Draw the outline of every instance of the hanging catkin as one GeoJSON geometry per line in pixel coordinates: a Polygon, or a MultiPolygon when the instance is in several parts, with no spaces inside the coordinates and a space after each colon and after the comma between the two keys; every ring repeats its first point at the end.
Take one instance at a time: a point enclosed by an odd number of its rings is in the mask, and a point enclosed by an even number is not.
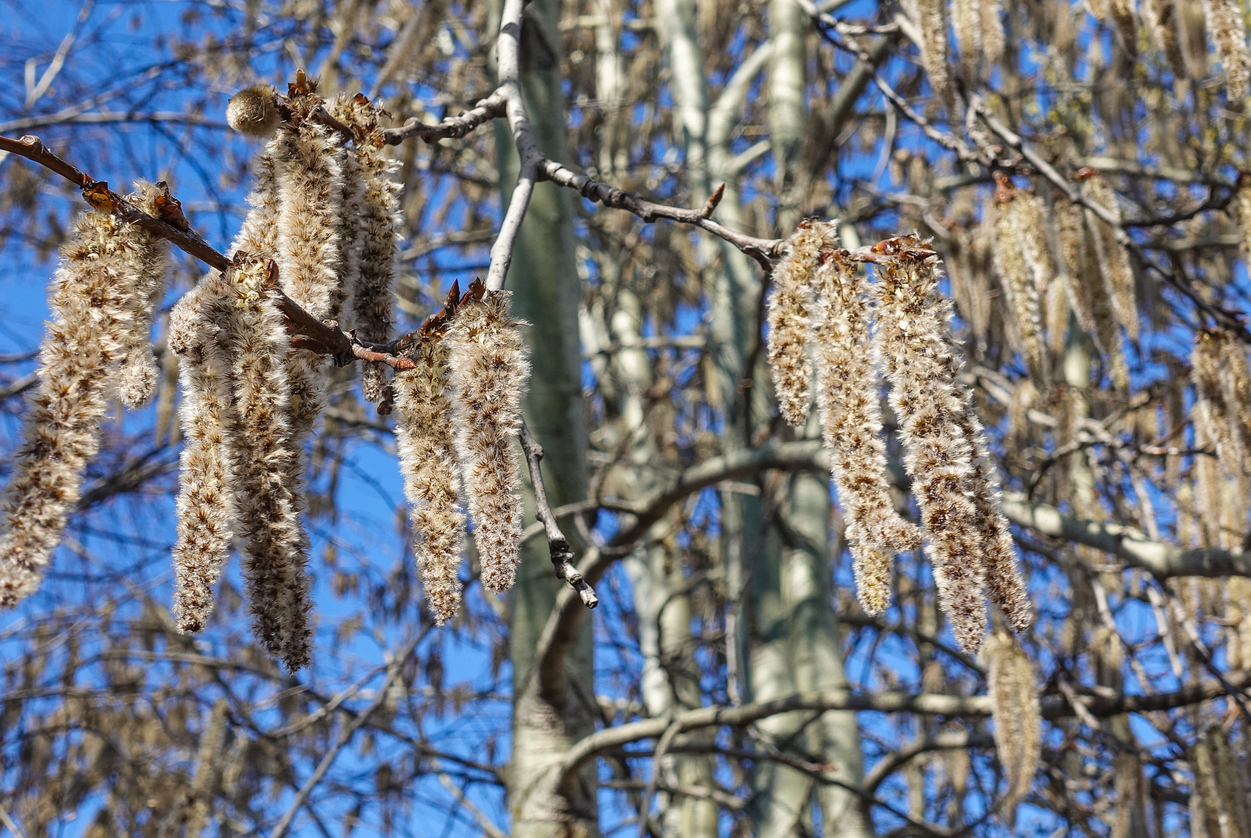
{"type": "Polygon", "coordinates": [[[398,373],[393,382],[396,413],[396,438],[406,497],[411,505],[410,519],[414,535],[413,548],[428,603],[437,624],[442,625],[454,617],[460,605],[462,588],[459,578],[461,534],[464,530],[464,516],[457,507],[456,451],[453,443],[452,424],[453,414],[448,381],[448,344],[442,337],[436,334],[421,337],[410,354],[416,365],[415,369],[398,373]]]}
{"type": "Polygon", "coordinates": [[[981,0],[951,0],[950,13],[956,44],[960,54],[960,68],[969,82],[975,80],[982,51],[982,29],[981,0]]]}
{"type": "Polygon", "coordinates": [[[1122,335],[1112,314],[1112,303],[1096,266],[1098,258],[1094,253],[1093,235],[1088,232],[1085,212],[1078,204],[1062,200],[1053,205],[1053,213],[1056,220],[1060,254],[1064,272],[1063,276],[1069,301],[1080,325],[1103,356],[1108,359],[1110,377],[1117,388],[1123,391],[1128,389],[1129,382],[1122,335]]]}
{"type": "Polygon", "coordinates": [[[1240,103],[1246,97],[1251,76],[1251,56],[1248,52],[1242,6],[1234,0],[1203,0],[1203,7],[1207,30],[1215,46],[1224,72],[1229,99],[1234,103],[1240,103]]]}
{"type": "Polygon", "coordinates": [[[951,302],[940,292],[934,256],[914,242],[915,246],[904,245],[899,253],[878,258],[879,281],[873,285],[878,326],[874,343],[892,388],[891,403],[899,420],[905,468],[913,480],[913,493],[918,505],[927,540],[926,553],[932,563],[941,606],[961,647],[973,653],[980,648],[986,628],[986,577],[981,534],[972,526],[978,514],[969,490],[975,480],[972,451],[965,427],[966,403],[955,375],[963,363],[953,353],[950,341],[951,302]]]}
{"type": "MultiPolygon", "coordinates": [[[[1085,214],[1092,231],[1106,290],[1115,320],[1135,341],[1138,337],[1139,323],[1134,274],[1128,251],[1117,239],[1117,229],[1088,209],[1085,214]]],[[[1119,219],[1120,213],[1115,193],[1100,174],[1092,169],[1083,169],[1079,174],[1082,184],[1082,191],[1087,200],[1106,209],[1119,219]]]]}
{"type": "Polygon", "coordinates": [[[921,61],[934,92],[941,98],[947,98],[950,92],[950,79],[947,63],[948,54],[946,8],[945,0],[904,0],[905,10],[921,35],[921,42],[919,46],[921,61]]]}
{"type": "Polygon", "coordinates": [[[1046,352],[1040,296],[1056,272],[1041,227],[1041,209],[1034,196],[1018,191],[1007,177],[999,174],[999,188],[996,192],[994,206],[996,235],[995,260],[1021,340],[1021,348],[1033,376],[1041,381],[1045,376],[1046,352]]]}
{"type": "Polygon", "coordinates": [[[480,556],[482,581],[487,589],[498,593],[512,587],[518,562],[522,514],[520,462],[516,442],[522,420],[521,403],[531,369],[521,331],[522,323],[510,317],[508,292],[484,292],[476,280],[447,333],[455,426],[455,442],[469,514],[474,524],[474,539],[480,556]]]}
{"type": "Polygon", "coordinates": [[[1144,0],[1142,14],[1152,40],[1164,55],[1176,79],[1184,79],[1189,76],[1178,30],[1180,23],[1174,0],[1144,0]]]}
{"type": "Polygon", "coordinates": [[[808,415],[812,369],[807,352],[807,340],[813,292],[813,277],[825,238],[825,224],[809,219],[801,223],[787,241],[788,251],[773,270],[772,291],[767,302],[767,318],[768,322],[767,351],[769,365],[782,416],[791,425],[802,428],[808,415]]]}
{"type": "Polygon", "coordinates": [[[225,474],[235,482],[232,491],[254,632],[265,648],[294,672],[308,663],[310,647],[309,608],[309,581],[306,573],[307,539],[299,523],[297,502],[288,476],[299,453],[292,447],[287,359],[291,346],[276,297],[270,264],[257,258],[236,256],[236,265],[226,274],[235,310],[235,327],[222,336],[232,357],[232,378],[236,420],[227,440],[229,463],[225,474]]]}
{"type": "MultiPolygon", "coordinates": [[[[100,423],[117,388],[118,373],[132,345],[133,308],[131,302],[150,279],[152,263],[165,264],[166,242],[110,212],[108,195],[99,191],[89,195],[99,208],[79,216],[71,229],[53,285],[50,302],[51,318],[40,350],[39,385],[31,399],[12,476],[0,499],[0,607],[10,607],[35,590],[50,556],[63,535],[68,515],[80,498],[83,469],[98,451],[100,423]]],[[[133,202],[142,204],[145,198],[132,196],[133,202]]]]}
{"type": "MultiPolygon", "coordinates": [[[[296,87],[290,100],[297,119],[281,127],[274,141],[274,164],[278,201],[276,253],[283,292],[318,320],[337,319],[345,294],[339,280],[343,267],[340,230],[344,193],[342,162],[342,137],[321,125],[300,117],[321,103],[319,98],[296,87]]],[[[325,358],[307,350],[297,350],[287,359],[290,394],[290,446],[297,453],[289,462],[288,483],[294,496],[297,512],[305,510],[305,461],[301,450],[325,404],[325,358]]],[[[301,543],[307,546],[307,537],[301,529],[301,543]]]]}
{"type": "Polygon", "coordinates": [[[223,333],[234,330],[234,305],[227,280],[214,270],[176,304],[171,314],[169,348],[178,356],[182,397],[180,412],[184,440],[180,463],[180,489],[177,501],[177,539],[173,550],[174,584],[174,613],[179,631],[194,633],[203,629],[213,609],[213,589],[230,555],[234,499],[227,473],[226,436],[233,433],[235,421],[231,380],[231,360],[223,333]]]}
{"type": "MultiPolygon", "coordinates": [[[[814,310],[812,334],[817,372],[817,397],[825,445],[830,454],[832,478],[848,520],[847,537],[853,558],[858,599],[869,614],[881,613],[889,606],[892,556],[920,546],[920,530],[895,512],[886,475],[886,453],[883,439],[878,370],[866,348],[870,345],[869,308],[863,274],[845,251],[832,251],[823,258],[816,271],[818,302],[814,310]]],[[[832,239],[833,225],[822,225],[824,234],[832,239]]]]}
{"type": "Polygon", "coordinates": [[[1042,718],[1035,673],[1028,655],[1007,631],[997,631],[987,640],[984,655],[988,670],[987,678],[995,728],[993,733],[997,754],[1008,782],[1008,790],[1003,797],[1004,823],[1013,824],[1016,805],[1023,799],[1038,768],[1041,755],[1042,718]]]}
{"type": "MultiPolygon", "coordinates": [[[[122,363],[119,380],[119,397],[127,407],[136,408],[143,406],[151,399],[160,373],[151,342],[151,334],[155,311],[165,293],[169,261],[167,247],[154,247],[152,251],[152,261],[141,268],[128,290],[127,306],[130,323],[126,356],[122,363]]],[[[163,207],[175,201],[164,183],[154,185],[145,181],[136,181],[135,204],[146,213],[155,217],[161,217],[163,207]]]]}

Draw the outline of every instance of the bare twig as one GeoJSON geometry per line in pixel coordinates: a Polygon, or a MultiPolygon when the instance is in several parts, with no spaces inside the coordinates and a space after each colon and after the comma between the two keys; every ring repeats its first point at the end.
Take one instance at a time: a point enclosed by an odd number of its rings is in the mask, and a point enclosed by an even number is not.
{"type": "Polygon", "coordinates": [[[579,572],[573,562],[574,557],[567,539],[559,527],[547,498],[540,465],[544,452],[523,420],[520,432],[520,441],[524,451],[533,487],[537,518],[542,523],[547,538],[549,553],[557,578],[566,582],[587,608],[594,608],[598,603],[598,599],[592,587],[579,572]]]}
{"type": "Polygon", "coordinates": [[[427,125],[414,118],[409,120],[401,127],[384,131],[383,136],[387,145],[397,145],[412,137],[418,137],[430,143],[443,139],[457,139],[462,138],[483,124],[492,120],[506,115],[507,98],[503,90],[497,90],[471,108],[454,117],[449,117],[434,125],[427,125]]]}

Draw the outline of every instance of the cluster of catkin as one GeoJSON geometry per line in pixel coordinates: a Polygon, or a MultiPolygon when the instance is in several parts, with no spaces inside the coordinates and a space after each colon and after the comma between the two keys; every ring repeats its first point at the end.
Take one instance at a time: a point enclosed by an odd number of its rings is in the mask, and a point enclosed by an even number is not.
{"type": "Polygon", "coordinates": [[[487,292],[478,280],[459,301],[454,288],[446,310],[422,329],[410,354],[416,368],[397,374],[394,384],[400,461],[414,534],[414,548],[428,602],[437,623],[443,624],[454,616],[460,604],[460,540],[465,518],[457,506],[458,489],[462,490],[472,519],[484,587],[499,594],[513,586],[519,555],[522,516],[521,467],[516,441],[522,422],[521,404],[531,368],[520,328],[525,324],[510,317],[508,292],[487,292]]]}
{"type": "Polygon", "coordinates": [[[808,220],[788,239],[789,251],[774,270],[774,291],[768,306],[768,354],[775,387],[786,420],[797,425],[805,421],[811,386],[805,376],[808,353],[815,359],[818,402],[825,443],[830,452],[833,481],[848,518],[847,536],[854,560],[859,599],[867,611],[878,614],[888,606],[892,556],[922,543],[933,565],[941,605],[961,646],[972,651],[980,647],[986,628],[986,590],[1014,630],[1021,631],[1032,622],[1032,613],[1008,524],[1000,509],[999,492],[985,437],[968,392],[958,378],[962,362],[951,340],[951,302],[940,290],[935,254],[912,237],[890,240],[875,255],[878,279],[870,284],[847,252],[837,249],[834,224],[808,220]],[[919,528],[897,514],[890,493],[880,403],[880,370],[891,386],[891,403],[900,424],[899,437],[921,520],[919,528]]]}
{"type": "MultiPolygon", "coordinates": [[[[80,497],[84,469],[98,451],[101,421],[114,397],[136,406],[150,399],[156,376],[150,343],[153,310],[164,292],[168,261],[168,245],[157,236],[125,220],[102,184],[96,191],[96,208],[75,220],[53,283],[50,301],[51,318],[40,350],[38,387],[30,401],[23,428],[24,437],[11,478],[0,497],[0,608],[10,607],[34,591],[80,497]]],[[[173,201],[163,186],[139,182],[127,201],[151,215],[158,216],[173,201]]]]}
{"type": "Polygon", "coordinates": [[[1229,733],[1219,723],[1206,726],[1187,755],[1195,778],[1190,797],[1191,834],[1205,838],[1251,838],[1251,770],[1245,762],[1239,759],[1229,733]]]}

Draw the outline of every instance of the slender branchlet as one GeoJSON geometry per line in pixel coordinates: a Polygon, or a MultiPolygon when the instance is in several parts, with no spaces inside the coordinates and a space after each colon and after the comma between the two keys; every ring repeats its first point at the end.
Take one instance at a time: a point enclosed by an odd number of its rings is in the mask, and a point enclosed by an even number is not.
{"type": "Polygon", "coordinates": [[[521,425],[521,404],[531,368],[520,328],[525,324],[510,317],[508,292],[492,292],[462,304],[447,335],[455,427],[455,441],[469,513],[474,523],[474,539],[480,556],[482,583],[489,590],[500,593],[513,585],[518,558],[522,516],[521,467],[516,441],[521,425]]]}
{"type": "Polygon", "coordinates": [[[1174,0],[1144,0],[1142,13],[1144,21],[1153,42],[1161,50],[1175,76],[1180,79],[1188,78],[1188,71],[1178,30],[1180,24],[1174,0]]]}
{"type": "Polygon", "coordinates": [[[985,586],[982,534],[973,526],[978,514],[970,491],[975,479],[973,455],[965,429],[967,404],[954,374],[962,366],[950,343],[951,302],[939,290],[935,258],[919,247],[877,260],[880,279],[872,288],[877,301],[875,347],[890,381],[892,406],[900,422],[900,436],[904,446],[904,466],[913,480],[913,491],[927,538],[926,551],[933,565],[940,604],[962,649],[973,652],[980,648],[986,627],[985,586]]]}
{"type": "Polygon", "coordinates": [[[169,347],[178,357],[182,397],[180,412],[184,442],[181,456],[180,489],[177,501],[177,540],[173,550],[174,583],[174,613],[179,630],[190,634],[203,629],[214,607],[213,589],[229,557],[234,513],[233,481],[228,478],[227,436],[236,433],[231,378],[232,361],[223,335],[234,330],[235,312],[228,282],[214,270],[176,304],[171,314],[169,347]]]}
{"type": "Polygon", "coordinates": [[[812,322],[817,372],[817,398],[825,444],[830,453],[832,477],[848,520],[847,537],[854,560],[858,598],[868,614],[880,613],[889,607],[892,555],[920,547],[920,530],[897,514],[890,496],[880,402],[881,386],[877,369],[866,347],[870,346],[869,309],[866,284],[858,265],[843,251],[826,251],[816,272],[818,300],[812,322]]]}
{"type": "Polygon", "coordinates": [[[290,475],[297,452],[292,447],[287,359],[291,348],[274,289],[274,263],[236,254],[236,264],[226,275],[235,309],[235,327],[223,336],[232,358],[232,377],[236,422],[226,442],[230,461],[225,474],[234,481],[232,494],[255,633],[264,647],[294,672],[307,663],[310,649],[309,582],[306,572],[306,536],[301,528],[290,475]]]}
{"type": "MultiPolygon", "coordinates": [[[[1136,341],[1138,336],[1139,323],[1134,274],[1128,251],[1117,239],[1117,230],[1092,212],[1086,211],[1087,219],[1094,236],[1094,241],[1099,263],[1115,320],[1136,341]]],[[[1087,199],[1114,212],[1119,216],[1119,207],[1115,193],[1103,177],[1092,169],[1085,169],[1081,171],[1082,190],[1087,199]]]]}
{"type": "Polygon", "coordinates": [[[110,399],[117,393],[118,374],[132,344],[132,292],[158,250],[154,235],[121,219],[105,207],[79,215],[70,232],[52,288],[50,307],[52,316],[40,349],[39,385],[31,399],[23,427],[23,439],[10,481],[0,498],[0,607],[10,607],[35,590],[50,556],[63,535],[68,515],[79,501],[84,467],[98,452],[100,424],[110,399]]]}
{"type": "Polygon", "coordinates": [[[995,197],[994,209],[996,238],[995,261],[1021,342],[1021,349],[1032,375],[1039,380],[1044,380],[1046,356],[1041,306],[1041,279],[1049,282],[1054,270],[1044,241],[1039,245],[1041,231],[1029,228],[1033,218],[1041,212],[1031,204],[1032,196],[1021,195],[1005,176],[1000,175],[999,188],[995,197]],[[1039,262],[1044,255],[1046,264],[1039,262]]]}
{"type": "Polygon", "coordinates": [[[810,219],[800,224],[788,241],[788,251],[773,270],[772,288],[767,307],[768,330],[767,351],[769,365],[782,416],[791,426],[802,427],[808,416],[812,370],[807,350],[813,281],[821,249],[826,240],[829,224],[810,219]]]}
{"type": "Polygon", "coordinates": [[[1016,806],[1027,793],[1041,757],[1042,718],[1035,673],[1028,655],[1007,631],[996,631],[986,642],[984,657],[988,670],[988,689],[995,727],[993,734],[997,753],[1008,782],[1008,789],[1004,797],[1005,823],[1014,823],[1016,806]]]}
{"type": "Polygon", "coordinates": [[[259,84],[247,88],[234,95],[228,102],[226,113],[228,123],[232,129],[249,136],[261,138],[269,136],[275,132],[282,121],[277,105],[275,91],[269,85],[259,84]]]}
{"type": "Polygon", "coordinates": [[[396,412],[396,437],[406,496],[410,504],[410,519],[414,534],[413,548],[428,603],[437,624],[443,625],[454,617],[460,605],[462,589],[459,574],[464,516],[457,506],[456,454],[452,431],[452,410],[448,378],[448,344],[439,334],[421,337],[411,354],[417,367],[397,375],[393,383],[396,412]]]}
{"type": "Polygon", "coordinates": [[[1203,0],[1203,8],[1207,29],[1215,46],[1225,74],[1227,92],[1231,102],[1240,103],[1246,97],[1251,76],[1251,56],[1248,52],[1242,5],[1231,0],[1203,0]]]}
{"type": "MultiPolygon", "coordinates": [[[[148,236],[144,239],[147,252],[142,256],[136,272],[131,276],[118,278],[126,285],[130,323],[127,352],[120,371],[118,396],[127,407],[137,408],[146,404],[152,398],[160,372],[151,343],[151,335],[155,311],[164,295],[170,263],[168,244],[165,240],[154,236],[148,236]]],[[[136,181],[136,192],[128,200],[149,215],[161,217],[165,208],[174,200],[164,182],[154,185],[145,181],[136,181]]]]}

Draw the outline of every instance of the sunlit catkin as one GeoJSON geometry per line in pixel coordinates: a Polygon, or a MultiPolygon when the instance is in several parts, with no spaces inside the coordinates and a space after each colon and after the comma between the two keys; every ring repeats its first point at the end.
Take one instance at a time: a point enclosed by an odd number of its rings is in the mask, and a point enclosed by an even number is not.
{"type": "Polygon", "coordinates": [[[1188,74],[1180,36],[1178,30],[1180,23],[1174,0],[1144,0],[1142,11],[1143,18],[1153,42],[1163,53],[1175,77],[1179,79],[1187,78],[1188,74]]]}
{"type": "Polygon", "coordinates": [[[482,583],[489,590],[500,593],[512,586],[518,561],[522,513],[520,462],[516,442],[521,422],[521,404],[531,368],[521,332],[522,323],[510,317],[508,292],[488,292],[482,299],[465,302],[457,313],[447,337],[452,386],[455,429],[454,439],[481,567],[482,583]]]}
{"type": "Polygon", "coordinates": [[[176,507],[178,536],[173,550],[174,586],[174,614],[179,630],[191,634],[203,629],[214,607],[213,589],[230,555],[234,498],[227,475],[226,436],[234,433],[234,412],[231,379],[231,359],[222,333],[234,330],[234,307],[227,281],[215,270],[181,298],[171,313],[169,347],[178,357],[182,397],[180,409],[183,443],[180,464],[180,487],[176,507]]]}
{"type": "Polygon", "coordinates": [[[1094,253],[1093,236],[1088,231],[1085,213],[1079,205],[1061,199],[1052,207],[1056,223],[1065,288],[1073,311],[1080,325],[1109,364],[1110,377],[1117,388],[1123,391],[1129,387],[1128,370],[1125,358],[1123,338],[1112,313],[1111,302],[1097,266],[1098,257],[1094,253]]]}
{"type": "Polygon", "coordinates": [[[927,539],[926,553],[933,565],[940,604],[962,649],[972,652],[980,648],[986,626],[985,587],[982,536],[973,526],[978,514],[970,490],[974,480],[973,453],[962,425],[965,421],[966,403],[954,374],[962,365],[949,343],[951,303],[939,290],[934,256],[917,244],[893,256],[878,257],[879,280],[871,287],[877,300],[875,346],[892,387],[891,402],[899,421],[906,470],[913,479],[913,490],[927,539]]]}
{"type": "Polygon", "coordinates": [[[1242,5],[1234,0],[1203,0],[1203,8],[1207,29],[1215,46],[1224,72],[1229,99],[1235,103],[1240,103],[1246,97],[1251,76],[1251,57],[1248,53],[1242,5]]]}
{"type": "MultiPolygon", "coordinates": [[[[151,343],[151,334],[155,311],[164,295],[169,267],[168,247],[164,240],[150,236],[149,251],[141,268],[127,279],[128,312],[130,320],[126,354],[121,366],[118,383],[119,397],[126,406],[134,408],[143,406],[151,399],[160,373],[151,343]]],[[[136,192],[128,200],[150,216],[161,217],[161,201],[172,201],[170,194],[164,184],[154,185],[145,181],[136,181],[136,192]]]]}
{"type": "Polygon", "coordinates": [[[904,7],[922,35],[920,47],[921,61],[934,91],[942,98],[946,98],[950,91],[950,77],[947,64],[948,56],[946,6],[946,0],[905,0],[904,7]]]}
{"type": "Polygon", "coordinates": [[[1222,383],[1225,389],[1225,400],[1231,411],[1232,432],[1238,437],[1240,454],[1245,469],[1251,474],[1251,367],[1245,345],[1233,335],[1221,330],[1222,383]]]}
{"type": "Polygon", "coordinates": [[[833,251],[822,260],[816,271],[818,301],[813,313],[812,331],[817,372],[817,398],[825,445],[830,454],[832,477],[848,521],[847,536],[854,563],[858,598],[865,611],[875,615],[889,607],[892,556],[920,546],[920,530],[895,512],[886,475],[886,456],[883,438],[878,371],[870,353],[869,305],[864,275],[844,251],[833,251]]]}
{"type": "Polygon", "coordinates": [[[232,379],[236,418],[234,430],[226,439],[230,461],[226,474],[233,479],[233,502],[255,634],[270,654],[282,659],[291,672],[307,664],[310,649],[309,582],[306,572],[306,539],[299,522],[297,504],[289,477],[297,452],[292,449],[287,359],[291,346],[273,290],[272,274],[266,261],[244,257],[227,273],[237,320],[233,329],[222,336],[232,357],[232,379]]]}
{"type": "Polygon", "coordinates": [[[1039,691],[1033,667],[1028,655],[1007,631],[996,631],[986,642],[984,657],[988,670],[988,689],[995,726],[993,734],[998,757],[1008,781],[1008,789],[1004,796],[1005,823],[1013,824],[1015,808],[1027,793],[1040,762],[1042,725],[1039,691]]]}
{"type": "Polygon", "coordinates": [[[51,554],[63,536],[68,514],[79,500],[85,466],[98,452],[100,423],[117,388],[118,372],[131,344],[131,290],[146,276],[163,243],[142,228],[125,222],[104,207],[80,215],[70,231],[52,287],[50,306],[52,316],[40,348],[39,384],[30,401],[23,428],[23,439],[9,482],[0,498],[0,607],[10,607],[35,590],[51,554]]]}
{"type": "MultiPolygon", "coordinates": [[[[1094,236],[1095,247],[1107,294],[1111,302],[1112,312],[1117,322],[1135,341],[1138,337],[1139,323],[1134,274],[1128,251],[1117,239],[1117,230],[1091,210],[1087,210],[1087,219],[1094,236]]],[[[1082,191],[1087,200],[1106,209],[1119,219],[1120,215],[1119,206],[1114,192],[1103,177],[1092,169],[1084,169],[1080,174],[1082,181],[1082,191]]]]}
{"type": "Polygon", "coordinates": [[[1233,415],[1234,406],[1228,403],[1221,333],[1200,330],[1196,335],[1191,357],[1191,380],[1195,390],[1194,418],[1197,426],[1216,447],[1218,459],[1227,474],[1242,473],[1245,462],[1241,445],[1241,435],[1236,436],[1233,415]]]}
{"type": "Polygon", "coordinates": [[[453,416],[448,380],[448,345],[440,336],[432,335],[421,338],[411,355],[416,364],[415,369],[398,373],[393,382],[396,417],[396,437],[405,494],[410,504],[410,519],[414,535],[413,548],[428,603],[436,623],[442,625],[454,617],[460,605],[462,589],[459,574],[464,516],[457,507],[456,455],[452,431],[453,416]]]}
{"type": "Polygon", "coordinates": [[[983,56],[987,67],[997,66],[1003,56],[1005,48],[1005,39],[1002,0],[980,0],[981,35],[983,56]]]}
{"type": "Polygon", "coordinates": [[[1236,189],[1229,207],[1232,216],[1238,227],[1238,232],[1241,239],[1241,252],[1245,264],[1251,265],[1251,172],[1239,174],[1236,185],[1236,189]]]}
{"type": "Polygon", "coordinates": [[[973,81],[976,77],[982,50],[982,39],[981,0],[952,0],[950,8],[952,26],[960,56],[961,69],[968,81],[973,81]]]}
{"type": "Polygon", "coordinates": [[[994,250],[995,261],[1020,338],[1022,352],[1032,374],[1041,380],[1045,375],[1046,352],[1041,304],[1041,292],[1054,274],[1054,267],[1040,227],[1036,226],[1041,216],[1041,209],[1032,203],[1036,198],[1017,190],[1006,177],[1001,176],[994,204],[996,243],[994,250]]]}
{"type": "Polygon", "coordinates": [[[767,305],[768,334],[767,339],[768,362],[782,416],[791,426],[802,427],[808,415],[812,369],[807,352],[807,341],[813,291],[813,279],[822,247],[826,242],[832,225],[810,219],[801,223],[787,242],[788,251],[773,270],[772,289],[767,305]]]}

